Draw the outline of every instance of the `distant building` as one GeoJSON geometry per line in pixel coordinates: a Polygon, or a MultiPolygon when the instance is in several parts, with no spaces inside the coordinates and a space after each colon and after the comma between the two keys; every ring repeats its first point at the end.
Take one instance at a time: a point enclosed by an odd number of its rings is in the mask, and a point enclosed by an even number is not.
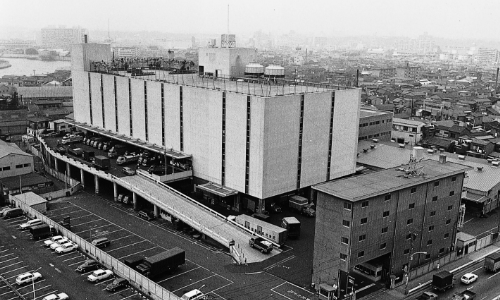
{"type": "Polygon", "coordinates": [[[395,285],[404,281],[410,260],[413,268],[453,251],[457,227],[462,187],[467,167],[446,161],[446,157],[442,156],[440,161],[425,160],[403,166],[403,171],[398,167],[358,176],[327,182],[313,187],[317,192],[317,208],[312,279],[316,286],[327,284],[332,286],[336,284],[339,271],[351,273],[360,273],[373,280],[389,282],[392,274],[395,285]]]}
{"type": "Polygon", "coordinates": [[[75,44],[83,42],[84,35],[89,33],[86,29],[79,27],[68,28],[62,27],[47,27],[41,29],[41,42],[43,47],[50,48],[57,48],[70,49],[72,44],[75,44]]]}
{"type": "Polygon", "coordinates": [[[389,141],[391,138],[392,123],[393,113],[389,112],[381,111],[377,111],[361,109],[360,111],[359,130],[358,141],[376,139],[380,141],[389,141]]]}
{"type": "Polygon", "coordinates": [[[372,69],[370,71],[372,76],[375,77],[382,79],[386,79],[393,78],[396,74],[396,68],[388,67],[384,68],[380,68],[372,69]]]}
{"type": "Polygon", "coordinates": [[[255,61],[257,53],[256,49],[248,48],[214,48],[209,47],[205,48],[199,48],[199,74],[209,75],[217,77],[227,76],[228,77],[235,77],[244,76],[245,68],[247,64],[255,61]]]}
{"type": "Polygon", "coordinates": [[[404,67],[400,67],[396,68],[396,75],[395,73],[396,78],[406,80],[419,80],[421,77],[422,68],[419,66],[406,66],[404,67]]]}
{"type": "Polygon", "coordinates": [[[499,53],[497,49],[483,48],[479,48],[476,56],[478,63],[485,65],[494,64],[498,62],[499,60],[499,53]]]}
{"type": "Polygon", "coordinates": [[[134,47],[118,47],[113,49],[117,57],[122,58],[129,58],[138,56],[138,49],[134,47]]]}

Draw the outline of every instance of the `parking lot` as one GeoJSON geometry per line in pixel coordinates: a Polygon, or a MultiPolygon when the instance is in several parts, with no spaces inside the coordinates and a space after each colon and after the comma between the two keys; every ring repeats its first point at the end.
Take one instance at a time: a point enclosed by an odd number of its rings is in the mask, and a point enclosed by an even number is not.
{"type": "MultiPolygon", "coordinates": [[[[122,227],[98,216],[78,205],[65,201],[58,203],[51,203],[47,216],[56,221],[60,221],[69,216],[71,220],[71,230],[78,235],[90,242],[94,239],[102,237],[107,237],[111,242],[109,247],[102,249],[112,256],[122,261],[128,257],[133,256],[138,256],[149,257],[164,251],[168,250],[154,242],[137,235],[122,227]]],[[[172,273],[163,276],[155,279],[156,282],[168,290],[179,296],[193,289],[199,289],[203,286],[203,291],[207,294],[212,295],[214,299],[220,298],[215,291],[232,283],[233,282],[195,263],[187,258],[185,263],[172,273]]],[[[137,218],[136,216],[131,214],[130,217],[137,218]]],[[[68,261],[74,258],[68,257],[68,261]]],[[[146,222],[141,219],[140,222],[146,222]]]]}
{"type": "Polygon", "coordinates": [[[2,279],[0,283],[0,299],[7,300],[22,299],[19,295],[31,299],[41,299],[50,294],[67,293],[71,299],[101,299],[105,297],[111,300],[127,299],[134,300],[142,299],[138,292],[129,287],[110,294],[104,290],[107,284],[111,283],[114,279],[113,277],[95,284],[87,282],[87,277],[92,271],[81,274],[75,271],[76,267],[84,262],[88,258],[79,251],[74,251],[58,255],[44,245],[44,240],[33,241],[28,230],[22,231],[18,227],[27,220],[24,216],[0,221],[0,238],[3,242],[0,246],[0,275],[2,279]],[[41,274],[42,278],[33,282],[29,282],[25,285],[20,286],[16,285],[16,276],[27,272],[37,272],[41,274]]]}

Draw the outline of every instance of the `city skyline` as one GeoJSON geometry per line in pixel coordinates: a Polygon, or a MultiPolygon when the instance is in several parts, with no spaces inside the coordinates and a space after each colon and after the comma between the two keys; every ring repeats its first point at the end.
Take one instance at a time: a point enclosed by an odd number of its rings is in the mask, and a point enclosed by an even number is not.
{"type": "Polygon", "coordinates": [[[420,1],[417,5],[390,0],[372,1],[359,0],[346,2],[313,0],[308,2],[290,1],[273,1],[269,3],[262,0],[240,3],[216,0],[208,2],[200,1],[146,1],[141,5],[127,1],[110,1],[100,2],[93,0],[84,2],[51,0],[42,2],[16,1],[9,0],[2,5],[12,12],[22,11],[23,19],[16,13],[10,14],[0,20],[0,38],[14,38],[10,32],[20,31],[35,31],[45,27],[63,25],[67,27],[81,26],[91,31],[108,30],[108,22],[111,31],[128,31],[132,32],[149,31],[184,34],[219,34],[228,32],[228,4],[229,6],[229,33],[247,35],[260,30],[267,33],[282,34],[292,31],[315,36],[349,36],[370,35],[375,37],[396,36],[416,37],[426,32],[431,36],[456,39],[484,39],[497,40],[493,29],[500,27],[500,20],[494,17],[494,12],[500,11],[500,2],[489,0],[474,3],[473,7],[465,1],[440,1],[436,3],[429,0],[420,1]],[[23,8],[29,3],[29,11],[23,8]]]}

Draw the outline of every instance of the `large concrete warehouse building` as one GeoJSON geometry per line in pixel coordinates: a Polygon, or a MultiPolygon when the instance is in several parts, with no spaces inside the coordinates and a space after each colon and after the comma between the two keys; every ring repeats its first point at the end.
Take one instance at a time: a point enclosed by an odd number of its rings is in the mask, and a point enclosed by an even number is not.
{"type": "MultiPolygon", "coordinates": [[[[100,128],[146,142],[192,155],[193,174],[195,178],[215,183],[236,191],[243,197],[259,202],[299,191],[308,196],[312,185],[350,174],[355,172],[360,99],[360,89],[334,89],[316,86],[287,87],[273,84],[272,80],[265,84],[208,78],[196,74],[176,75],[176,80],[167,80],[156,70],[154,76],[132,77],[124,71],[102,73],[91,71],[91,62],[108,62],[112,59],[109,45],[97,44],[80,44],[74,46],[72,54],[72,73],[74,92],[74,113],[75,121],[100,128]]],[[[228,48],[224,52],[234,51],[239,65],[250,63],[244,54],[253,52],[228,48]]]]}

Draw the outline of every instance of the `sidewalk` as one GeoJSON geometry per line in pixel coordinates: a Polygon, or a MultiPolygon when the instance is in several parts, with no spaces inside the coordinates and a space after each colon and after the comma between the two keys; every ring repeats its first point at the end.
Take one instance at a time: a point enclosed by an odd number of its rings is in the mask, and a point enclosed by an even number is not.
{"type": "MultiPolygon", "coordinates": [[[[461,269],[477,261],[482,259],[486,256],[494,252],[500,251],[500,241],[497,242],[482,249],[478,251],[471,253],[443,266],[438,270],[437,269],[433,271],[421,276],[411,280],[408,285],[409,294],[415,294],[421,291],[420,287],[423,289],[425,285],[429,285],[432,280],[433,275],[441,271],[446,270],[455,273],[461,269]]],[[[383,299],[402,299],[406,297],[404,293],[405,289],[405,285],[402,285],[393,290],[385,290],[384,293],[388,296],[383,299]]]]}

